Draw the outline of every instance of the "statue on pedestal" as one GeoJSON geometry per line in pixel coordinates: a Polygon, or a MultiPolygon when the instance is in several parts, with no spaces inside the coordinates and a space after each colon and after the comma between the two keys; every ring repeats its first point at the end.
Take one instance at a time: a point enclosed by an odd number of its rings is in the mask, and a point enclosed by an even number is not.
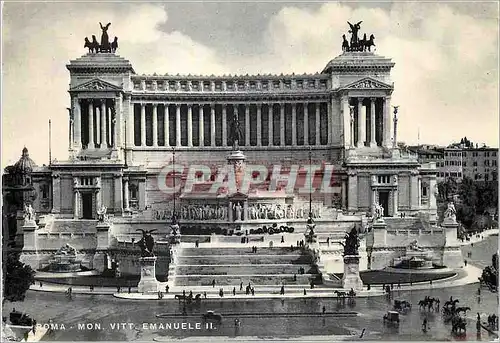
{"type": "Polygon", "coordinates": [[[36,218],[34,209],[33,209],[31,204],[27,204],[24,208],[24,222],[25,226],[27,223],[35,223],[36,218]]]}
{"type": "Polygon", "coordinates": [[[143,235],[140,241],[137,243],[141,250],[141,257],[154,257],[153,251],[154,245],[154,239],[151,234],[152,232],[157,231],[156,229],[152,230],[148,230],[138,229],[135,231],[141,231],[143,235]]]}
{"type": "Polygon", "coordinates": [[[446,221],[446,219],[456,222],[456,210],[453,202],[448,202],[447,208],[444,213],[444,218],[446,221]]]}
{"type": "Polygon", "coordinates": [[[382,220],[383,214],[384,216],[384,209],[382,205],[378,203],[376,203],[375,206],[375,220],[382,220]]]}
{"type": "Polygon", "coordinates": [[[98,221],[101,222],[108,222],[109,220],[107,214],[107,207],[105,206],[101,206],[101,208],[97,210],[98,217],[98,221]]]}
{"type": "Polygon", "coordinates": [[[235,151],[239,150],[239,142],[242,141],[242,137],[243,137],[241,126],[238,117],[239,116],[235,113],[232,120],[231,124],[230,135],[229,137],[233,145],[233,151],[235,151]]]}
{"type": "Polygon", "coordinates": [[[355,227],[349,233],[345,235],[345,243],[339,243],[344,246],[344,256],[349,255],[358,255],[359,241],[358,233],[355,227]]]}
{"type": "Polygon", "coordinates": [[[242,213],[243,208],[239,202],[235,203],[237,204],[233,204],[233,208],[236,212],[236,216],[235,220],[243,220],[242,213]]]}

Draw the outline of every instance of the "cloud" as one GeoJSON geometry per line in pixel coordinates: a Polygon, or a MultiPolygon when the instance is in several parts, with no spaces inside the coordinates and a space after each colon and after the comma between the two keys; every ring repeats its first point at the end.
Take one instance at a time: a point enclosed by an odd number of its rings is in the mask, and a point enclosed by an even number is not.
{"type": "MultiPolygon", "coordinates": [[[[119,54],[130,60],[138,73],[176,74],[281,73],[319,73],[329,60],[340,54],[341,36],[349,30],[346,21],[363,20],[361,33],[374,33],[377,53],[392,58],[396,65],[392,73],[395,84],[393,104],[400,105],[399,137],[408,142],[416,142],[418,126],[422,142],[445,144],[466,134],[471,140],[498,146],[498,12],[478,19],[447,4],[395,2],[388,11],[382,8],[329,3],[313,9],[284,4],[280,11],[269,17],[267,24],[252,35],[254,41],[248,44],[259,45],[258,53],[243,55],[235,51],[218,51],[206,43],[194,40],[187,30],[166,33],[161,30],[169,18],[162,4],[114,3],[29,3],[5,3],[4,8],[3,42],[2,167],[18,159],[23,145],[27,146],[33,159],[39,163],[46,163],[48,144],[47,122],[51,117],[53,125],[53,156],[59,159],[67,158],[68,115],[69,97],[68,93],[69,73],[65,67],[68,61],[84,54],[83,37],[100,36],[99,21],[112,23],[108,34],[119,37],[119,54]]],[[[218,16],[207,12],[203,17],[192,19],[200,25],[218,16]]]]}

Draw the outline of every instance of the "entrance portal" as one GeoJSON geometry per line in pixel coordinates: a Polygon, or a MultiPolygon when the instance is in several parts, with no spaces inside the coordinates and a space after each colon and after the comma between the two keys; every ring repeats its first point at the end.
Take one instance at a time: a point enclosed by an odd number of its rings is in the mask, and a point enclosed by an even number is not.
{"type": "Polygon", "coordinates": [[[92,193],[83,193],[81,194],[82,202],[82,218],[85,219],[93,219],[93,198],[92,193]]]}
{"type": "Polygon", "coordinates": [[[384,217],[388,217],[389,215],[389,191],[380,191],[379,194],[379,204],[383,207],[384,211],[383,215],[384,217]]]}

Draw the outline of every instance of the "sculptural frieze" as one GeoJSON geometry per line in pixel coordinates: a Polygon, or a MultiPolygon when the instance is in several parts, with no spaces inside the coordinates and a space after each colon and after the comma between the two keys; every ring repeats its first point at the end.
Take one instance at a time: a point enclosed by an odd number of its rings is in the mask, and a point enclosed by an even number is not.
{"type": "Polygon", "coordinates": [[[369,89],[382,88],[386,88],[381,84],[377,83],[371,80],[363,80],[351,86],[351,88],[362,89],[369,89]]]}
{"type": "Polygon", "coordinates": [[[89,40],[88,37],[85,37],[84,42],[84,48],[88,48],[89,53],[113,53],[117,51],[118,45],[118,37],[115,36],[112,42],[110,42],[109,37],[107,32],[111,24],[111,23],[105,24],[107,25],[102,25],[102,23],[99,23],[102,31],[101,36],[101,42],[99,43],[95,35],[92,35],[92,41],[89,40]]]}

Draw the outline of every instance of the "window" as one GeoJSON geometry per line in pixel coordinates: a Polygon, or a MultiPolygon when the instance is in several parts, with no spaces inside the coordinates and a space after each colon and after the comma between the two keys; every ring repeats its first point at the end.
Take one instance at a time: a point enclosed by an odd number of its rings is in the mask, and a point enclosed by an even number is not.
{"type": "Polygon", "coordinates": [[[462,177],[462,173],[460,172],[458,172],[458,177],[462,177]]]}
{"type": "Polygon", "coordinates": [[[488,181],[489,179],[489,175],[487,172],[485,175],[485,181],[488,181]]]}
{"type": "Polygon", "coordinates": [[[477,161],[474,161],[473,164],[474,167],[477,167],[477,161]]]}
{"type": "Polygon", "coordinates": [[[43,186],[42,184],[40,188],[42,195],[42,199],[46,199],[48,198],[48,194],[49,188],[47,184],[43,184],[43,186]]]}
{"type": "Polygon", "coordinates": [[[423,197],[427,197],[427,188],[425,185],[422,189],[422,195],[423,197]]]}
{"type": "Polygon", "coordinates": [[[491,166],[497,166],[497,160],[492,160],[491,162],[491,166]]]}
{"type": "Polygon", "coordinates": [[[445,161],[445,165],[448,166],[449,165],[449,161],[445,161]]]}
{"type": "Polygon", "coordinates": [[[497,155],[496,151],[492,152],[492,157],[496,157],[497,155]]]}
{"type": "Polygon", "coordinates": [[[463,167],[466,167],[466,162],[465,161],[462,163],[463,167]]]}
{"type": "Polygon", "coordinates": [[[130,191],[130,198],[133,200],[137,200],[137,186],[135,185],[130,185],[129,189],[130,191]]]}

